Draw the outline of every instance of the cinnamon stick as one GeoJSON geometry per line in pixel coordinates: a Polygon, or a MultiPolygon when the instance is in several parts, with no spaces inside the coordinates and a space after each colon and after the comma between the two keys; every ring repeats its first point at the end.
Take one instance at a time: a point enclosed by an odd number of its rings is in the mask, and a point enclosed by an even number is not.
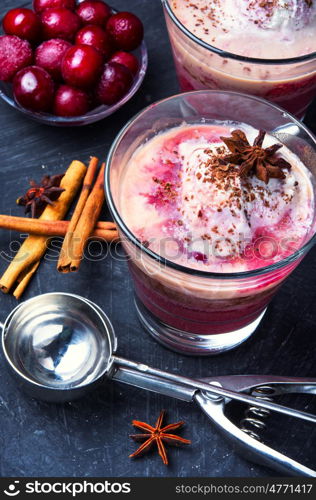
{"type": "MultiPolygon", "coordinates": [[[[0,280],[0,288],[5,294],[15,287],[13,294],[16,298],[20,298],[30,280],[37,268],[41,259],[45,253],[49,240],[48,236],[39,236],[31,235],[25,240],[20,249],[10,264],[0,280]]],[[[46,221],[60,220],[64,218],[77,192],[81,185],[87,170],[86,166],[82,163],[78,161],[73,161],[67,170],[65,175],[61,181],[60,187],[65,189],[53,206],[48,205],[43,212],[40,219],[46,221]]]]}
{"type": "Polygon", "coordinates": [[[39,260],[33,264],[29,270],[28,269],[25,275],[17,285],[14,291],[14,296],[18,299],[22,296],[29,283],[33,276],[36,272],[40,264],[40,260],[39,260]]]}
{"type": "MultiPolygon", "coordinates": [[[[33,219],[29,218],[4,215],[0,215],[0,228],[19,232],[25,234],[34,234],[36,235],[64,237],[69,229],[70,221],[49,221],[38,219],[33,219]]],[[[118,239],[118,232],[115,223],[108,221],[98,221],[91,236],[94,239],[110,242],[118,239]]]]}
{"type": "Polygon", "coordinates": [[[61,249],[57,267],[60,271],[61,270],[66,267],[68,263],[71,259],[71,255],[69,253],[72,247],[72,239],[77,225],[87,200],[90,194],[97,170],[99,160],[95,157],[91,157],[90,163],[87,170],[80,196],[68,227],[63,244],[61,249]]]}
{"type": "Polygon", "coordinates": [[[63,273],[76,272],[79,268],[82,260],[85,247],[88,239],[91,235],[97,222],[105,199],[104,190],[104,175],[105,165],[103,162],[94,186],[87,200],[70,240],[69,245],[64,255],[62,255],[59,262],[62,262],[62,265],[58,265],[58,271],[63,273]]]}

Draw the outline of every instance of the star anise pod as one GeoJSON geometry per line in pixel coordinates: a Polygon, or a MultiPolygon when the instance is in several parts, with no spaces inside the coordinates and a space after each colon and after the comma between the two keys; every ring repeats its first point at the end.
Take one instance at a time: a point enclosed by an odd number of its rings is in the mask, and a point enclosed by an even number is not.
{"type": "Polygon", "coordinates": [[[30,180],[30,187],[24,196],[17,198],[17,204],[25,207],[25,213],[31,213],[32,218],[38,217],[43,211],[47,204],[54,205],[54,203],[65,189],[60,188],[60,182],[64,175],[62,174],[51,176],[45,176],[38,185],[34,180],[30,180]]]}
{"type": "Polygon", "coordinates": [[[246,177],[250,172],[254,172],[258,179],[268,183],[270,178],[277,178],[282,179],[286,177],[285,172],[281,169],[290,169],[291,165],[284,159],[274,155],[284,145],[280,144],[274,144],[270,147],[264,148],[262,146],[266,132],[261,129],[258,135],[254,141],[253,145],[250,144],[245,134],[242,130],[237,129],[231,132],[231,137],[220,137],[231,152],[220,160],[226,164],[230,163],[240,166],[239,173],[240,177],[246,177]]]}
{"type": "Polygon", "coordinates": [[[154,427],[144,422],[133,420],[132,425],[146,432],[143,434],[130,435],[130,437],[136,441],[146,440],[134,453],[129,456],[132,458],[138,456],[149,450],[154,443],[156,443],[160,457],[165,465],[168,465],[168,459],[164,444],[164,442],[171,444],[191,444],[191,441],[183,438],[174,434],[170,434],[170,432],[178,429],[184,425],[183,421],[175,423],[162,427],[165,411],[162,410],[154,427]]]}

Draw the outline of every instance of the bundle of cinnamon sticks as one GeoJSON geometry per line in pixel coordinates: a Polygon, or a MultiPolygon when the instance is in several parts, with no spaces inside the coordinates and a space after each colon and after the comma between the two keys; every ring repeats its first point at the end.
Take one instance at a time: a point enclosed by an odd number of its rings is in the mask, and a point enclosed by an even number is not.
{"type": "Polygon", "coordinates": [[[109,242],[118,240],[118,233],[114,223],[98,221],[105,198],[104,193],[104,163],[98,171],[98,159],[92,156],[88,168],[82,163],[78,161],[72,162],[61,181],[60,186],[64,190],[53,205],[47,205],[39,219],[31,219],[19,217],[0,215],[0,227],[29,234],[0,280],[0,288],[5,294],[13,290],[13,294],[16,298],[20,298],[38,267],[47,249],[51,236],[64,236],[64,239],[57,266],[58,271],[64,273],[77,271],[83,258],[84,251],[89,238],[101,240],[109,242]],[[81,193],[70,221],[63,220],[81,186],[81,193]]]}

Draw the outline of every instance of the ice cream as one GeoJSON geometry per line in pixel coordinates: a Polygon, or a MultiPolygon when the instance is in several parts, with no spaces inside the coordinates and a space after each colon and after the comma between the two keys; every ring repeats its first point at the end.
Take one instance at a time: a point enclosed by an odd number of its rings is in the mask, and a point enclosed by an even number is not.
{"type": "Polygon", "coordinates": [[[191,1],[185,0],[174,0],[169,3],[181,23],[192,33],[209,44],[227,51],[245,56],[263,58],[288,58],[316,52],[316,2],[312,0],[198,0],[191,1]]]}

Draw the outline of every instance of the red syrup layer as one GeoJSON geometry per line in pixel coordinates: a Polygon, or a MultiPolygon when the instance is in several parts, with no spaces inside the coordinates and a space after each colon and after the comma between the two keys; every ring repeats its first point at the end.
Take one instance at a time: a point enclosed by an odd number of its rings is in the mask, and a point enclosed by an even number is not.
{"type": "Polygon", "coordinates": [[[212,77],[201,74],[194,75],[175,59],[176,71],[181,91],[185,92],[197,90],[230,90],[244,92],[263,98],[275,103],[301,119],[305,116],[308,107],[311,103],[316,93],[316,74],[307,77],[303,76],[294,80],[285,80],[281,82],[275,82],[265,81],[263,86],[259,81],[252,86],[241,80],[233,81],[227,78],[217,79],[215,71],[212,77]]]}
{"type": "Polygon", "coordinates": [[[201,335],[220,334],[237,330],[246,326],[256,320],[265,309],[271,300],[283,281],[299,262],[286,266],[281,273],[271,273],[268,278],[262,283],[258,280],[256,293],[249,289],[247,293],[241,292],[238,297],[227,299],[216,299],[204,300],[198,297],[189,297],[179,290],[175,295],[168,287],[162,287],[160,281],[141,272],[138,267],[130,263],[130,268],[134,281],[136,294],[148,310],[162,322],[176,329],[201,335]],[[257,289],[262,288],[262,293],[257,289]]]}

